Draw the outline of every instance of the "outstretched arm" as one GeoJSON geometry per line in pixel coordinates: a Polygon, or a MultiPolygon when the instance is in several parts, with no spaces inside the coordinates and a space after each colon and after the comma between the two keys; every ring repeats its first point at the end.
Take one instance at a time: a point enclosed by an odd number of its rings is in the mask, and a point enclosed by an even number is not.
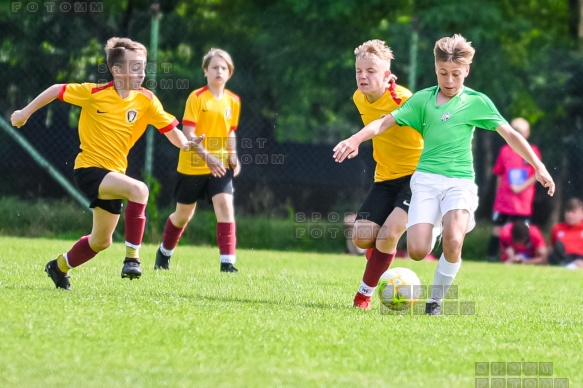
{"type": "Polygon", "coordinates": [[[204,137],[193,137],[191,142],[189,141],[182,131],[175,127],[174,129],[165,133],[164,134],[171,143],[177,147],[185,151],[188,151],[195,148],[202,141],[204,137]]]}
{"type": "Polygon", "coordinates": [[[358,132],[349,138],[342,141],[336,145],[333,149],[334,152],[333,157],[339,163],[345,160],[346,158],[351,159],[357,156],[359,146],[362,142],[370,139],[384,132],[386,129],[391,127],[396,124],[396,121],[392,115],[388,114],[384,118],[373,121],[367,125],[358,132]]]}
{"type": "Polygon", "coordinates": [[[11,121],[12,125],[19,128],[24,125],[31,115],[39,109],[43,107],[51,102],[58,97],[61,90],[64,84],[54,84],[41,93],[31,102],[27,106],[20,110],[15,111],[11,116],[11,121]]]}
{"type": "Polygon", "coordinates": [[[507,123],[497,126],[496,130],[517,153],[525,159],[528,163],[532,165],[536,173],[536,179],[546,188],[548,188],[548,195],[553,196],[555,191],[555,184],[551,176],[548,172],[545,166],[535,153],[529,143],[507,123]]]}

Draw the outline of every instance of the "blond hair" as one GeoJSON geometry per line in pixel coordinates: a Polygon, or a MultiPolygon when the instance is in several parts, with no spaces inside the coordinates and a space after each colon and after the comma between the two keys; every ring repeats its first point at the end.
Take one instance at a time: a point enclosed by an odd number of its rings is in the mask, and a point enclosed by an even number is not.
{"type": "Polygon", "coordinates": [[[146,47],[142,44],[138,42],[132,40],[128,38],[112,37],[107,41],[104,49],[106,54],[106,61],[108,66],[110,70],[115,66],[124,65],[124,61],[126,50],[138,53],[147,56],[147,51],[146,47]]]}
{"type": "Polygon", "coordinates": [[[511,122],[511,127],[521,134],[526,140],[530,135],[530,126],[529,122],[525,119],[521,117],[517,117],[519,118],[514,118],[511,122]]]}
{"type": "Polygon", "coordinates": [[[454,62],[463,65],[471,65],[475,50],[470,43],[460,34],[456,34],[452,37],[445,37],[440,39],[435,43],[434,50],[435,62],[454,62]]]}
{"type": "Polygon", "coordinates": [[[387,63],[389,70],[391,62],[394,58],[392,50],[388,47],[384,41],[377,39],[373,39],[375,40],[370,40],[363,43],[354,50],[354,54],[357,59],[373,59],[377,58],[387,63]]]}
{"type": "Polygon", "coordinates": [[[202,62],[202,67],[204,70],[208,70],[208,67],[212,58],[216,56],[222,58],[227,64],[229,71],[230,75],[232,76],[235,69],[233,61],[230,55],[224,50],[216,48],[211,48],[204,56],[202,62]]]}

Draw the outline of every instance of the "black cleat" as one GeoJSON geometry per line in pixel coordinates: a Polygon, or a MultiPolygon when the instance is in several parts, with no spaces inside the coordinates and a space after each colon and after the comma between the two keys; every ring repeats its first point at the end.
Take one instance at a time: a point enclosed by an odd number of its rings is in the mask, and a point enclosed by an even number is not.
{"type": "Polygon", "coordinates": [[[221,263],[221,266],[220,271],[223,272],[232,273],[236,273],[239,271],[230,263],[221,263]]]}
{"type": "Polygon", "coordinates": [[[69,290],[71,289],[70,285],[69,276],[68,274],[64,273],[58,268],[57,264],[57,260],[52,260],[47,263],[45,267],[45,271],[47,274],[53,281],[56,287],[56,288],[60,288],[65,290],[69,290]]]}
{"type": "Polygon", "coordinates": [[[427,302],[426,305],[426,309],[425,313],[428,315],[438,316],[441,315],[441,303],[437,302],[433,301],[435,302],[427,302]]]}
{"type": "Polygon", "coordinates": [[[142,274],[140,263],[139,259],[129,258],[124,259],[124,265],[122,269],[121,278],[128,278],[131,280],[140,278],[142,274]]]}
{"type": "Polygon", "coordinates": [[[156,257],[154,269],[158,269],[169,270],[169,263],[171,256],[167,256],[162,253],[159,247],[156,254],[156,257]]]}

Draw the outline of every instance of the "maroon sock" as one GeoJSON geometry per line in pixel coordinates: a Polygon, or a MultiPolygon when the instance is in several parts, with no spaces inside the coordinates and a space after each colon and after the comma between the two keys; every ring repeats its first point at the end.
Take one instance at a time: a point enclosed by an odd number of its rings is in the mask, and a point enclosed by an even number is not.
{"type": "Polygon", "coordinates": [[[224,223],[218,222],[217,225],[217,241],[219,249],[221,255],[234,255],[236,251],[236,226],[235,222],[224,223]]]}
{"type": "Polygon", "coordinates": [[[163,234],[163,239],[162,244],[164,249],[171,250],[175,248],[179,241],[186,227],[179,228],[174,225],[171,221],[169,216],[166,223],[163,234]]]}
{"type": "Polygon", "coordinates": [[[363,277],[363,282],[367,285],[371,287],[376,287],[381,276],[390,266],[395,256],[395,252],[390,254],[379,251],[376,247],[372,249],[372,253],[367,263],[363,277]]]}
{"type": "Polygon", "coordinates": [[[97,255],[98,252],[95,252],[90,246],[88,241],[90,236],[83,236],[67,253],[68,265],[72,268],[78,267],[80,265],[88,261],[97,255]]]}
{"type": "Polygon", "coordinates": [[[146,221],[145,212],[146,204],[141,204],[129,201],[128,202],[125,213],[125,237],[127,242],[135,246],[140,246],[142,242],[146,221]]]}

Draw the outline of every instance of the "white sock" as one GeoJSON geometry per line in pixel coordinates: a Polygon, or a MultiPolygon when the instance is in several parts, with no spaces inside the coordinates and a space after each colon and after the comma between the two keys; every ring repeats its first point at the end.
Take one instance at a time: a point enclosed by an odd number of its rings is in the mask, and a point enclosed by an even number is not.
{"type": "Polygon", "coordinates": [[[365,296],[370,297],[372,296],[376,288],[377,287],[371,287],[366,284],[367,283],[361,282],[361,285],[358,291],[361,294],[365,296]]]}
{"type": "Polygon", "coordinates": [[[226,254],[226,255],[221,254],[220,257],[220,262],[223,263],[228,263],[235,264],[236,260],[236,255],[230,255],[226,254]]]}
{"type": "Polygon", "coordinates": [[[162,243],[160,246],[160,250],[163,255],[168,256],[172,256],[174,249],[170,250],[165,249],[162,243]]]}
{"type": "Polygon", "coordinates": [[[439,260],[434,276],[433,286],[431,290],[431,295],[428,302],[441,302],[441,301],[447,293],[457,274],[461,266],[461,260],[456,263],[451,263],[446,260],[443,254],[442,254],[439,260]]]}

